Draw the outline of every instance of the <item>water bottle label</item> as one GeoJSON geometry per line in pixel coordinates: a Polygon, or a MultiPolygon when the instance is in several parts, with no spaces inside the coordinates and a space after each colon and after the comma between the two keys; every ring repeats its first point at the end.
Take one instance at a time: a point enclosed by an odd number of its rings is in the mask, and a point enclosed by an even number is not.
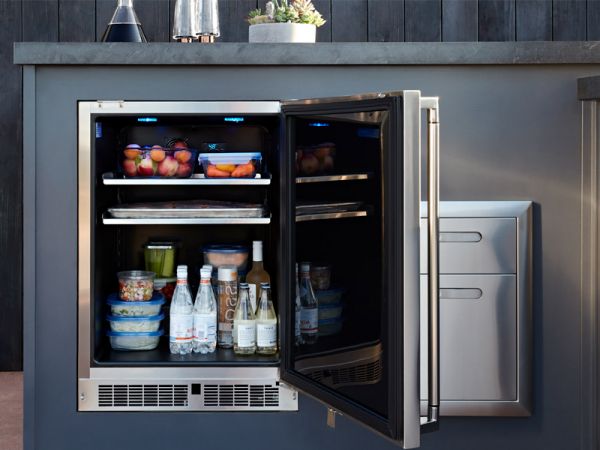
{"type": "Polygon", "coordinates": [[[252,310],[252,311],[256,311],[257,301],[257,288],[256,284],[249,283],[251,284],[247,285],[249,286],[249,295],[250,303],[252,310]]]}
{"type": "Polygon", "coordinates": [[[184,343],[192,341],[193,329],[193,317],[192,315],[172,313],[170,316],[170,339],[169,337],[171,343],[184,343]]]}
{"type": "Polygon", "coordinates": [[[257,345],[260,347],[274,347],[277,341],[276,336],[277,336],[276,323],[265,324],[257,323],[257,345]]]}
{"type": "Polygon", "coordinates": [[[199,313],[193,315],[194,324],[193,329],[193,338],[201,342],[211,343],[216,341],[216,312],[214,313],[199,313]]]}
{"type": "Polygon", "coordinates": [[[237,340],[237,347],[252,347],[256,345],[256,327],[254,323],[250,324],[243,324],[235,323],[235,329],[237,340]]]}
{"type": "Polygon", "coordinates": [[[300,324],[301,332],[306,334],[317,333],[318,331],[318,308],[302,308],[300,318],[300,324]]]}
{"type": "Polygon", "coordinates": [[[296,337],[300,336],[301,332],[301,315],[300,311],[296,311],[295,314],[295,335],[296,337]]]}

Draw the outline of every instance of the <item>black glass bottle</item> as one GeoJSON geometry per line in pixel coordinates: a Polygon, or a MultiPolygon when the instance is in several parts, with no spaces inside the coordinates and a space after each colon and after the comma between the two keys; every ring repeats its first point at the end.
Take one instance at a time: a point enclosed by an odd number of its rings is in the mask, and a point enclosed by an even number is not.
{"type": "Polygon", "coordinates": [[[102,42],[147,42],[146,38],[138,18],[133,7],[133,0],[118,0],[118,5],[106,30],[102,38],[102,42]]]}

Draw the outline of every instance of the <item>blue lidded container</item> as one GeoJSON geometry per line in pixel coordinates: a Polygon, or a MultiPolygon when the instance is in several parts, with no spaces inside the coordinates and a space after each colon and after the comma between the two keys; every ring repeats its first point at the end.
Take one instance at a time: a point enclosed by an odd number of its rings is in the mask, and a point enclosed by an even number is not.
{"type": "Polygon", "coordinates": [[[158,314],[160,315],[146,316],[121,316],[107,315],[106,319],[110,323],[111,331],[124,332],[154,332],[159,330],[161,322],[164,318],[164,314],[158,314]]]}
{"type": "Polygon", "coordinates": [[[147,350],[153,350],[158,346],[160,338],[164,333],[162,329],[152,332],[127,332],[109,331],[106,333],[110,341],[111,347],[116,350],[134,351],[147,350]]]}
{"type": "Polygon", "coordinates": [[[226,265],[232,265],[237,267],[238,271],[246,271],[249,254],[249,247],[245,245],[235,244],[231,245],[219,244],[213,244],[202,247],[202,251],[204,258],[204,264],[212,265],[214,269],[226,265]]]}
{"type": "Polygon", "coordinates": [[[147,301],[122,301],[117,293],[112,294],[108,297],[107,302],[111,309],[110,313],[114,316],[124,316],[128,317],[135,316],[155,316],[160,314],[161,308],[165,301],[164,296],[160,293],[155,291],[151,299],[147,301]]]}

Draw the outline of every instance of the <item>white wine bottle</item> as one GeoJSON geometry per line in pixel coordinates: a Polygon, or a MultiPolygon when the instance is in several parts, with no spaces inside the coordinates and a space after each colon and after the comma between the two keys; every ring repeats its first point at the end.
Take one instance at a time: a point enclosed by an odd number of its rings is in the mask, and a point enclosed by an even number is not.
{"type": "Polygon", "coordinates": [[[263,245],[262,241],[253,241],[252,263],[252,267],[246,276],[246,282],[249,286],[249,291],[250,303],[254,313],[255,312],[260,298],[261,297],[260,288],[261,283],[270,283],[270,276],[264,268],[263,259],[263,245]]]}
{"type": "Polygon", "coordinates": [[[256,316],[257,342],[257,354],[270,355],[277,353],[277,319],[271,297],[271,291],[269,283],[261,283],[261,295],[256,316]]]}
{"type": "Polygon", "coordinates": [[[248,287],[247,283],[239,283],[239,299],[235,311],[233,321],[233,331],[234,335],[233,344],[235,354],[242,355],[253,355],[256,351],[256,322],[254,314],[250,306],[249,301],[248,287]]]}

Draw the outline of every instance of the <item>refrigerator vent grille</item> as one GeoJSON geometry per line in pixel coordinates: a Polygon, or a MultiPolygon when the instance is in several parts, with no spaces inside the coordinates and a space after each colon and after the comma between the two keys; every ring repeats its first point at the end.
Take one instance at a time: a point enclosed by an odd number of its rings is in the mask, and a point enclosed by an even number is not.
{"type": "Polygon", "coordinates": [[[381,359],[376,360],[365,364],[342,368],[323,370],[317,370],[306,374],[308,377],[325,385],[334,387],[369,384],[374,384],[380,381],[383,369],[381,359]]]}
{"type": "Polygon", "coordinates": [[[188,385],[99,385],[98,390],[98,407],[104,407],[188,407],[188,385]]]}
{"type": "Polygon", "coordinates": [[[279,387],[271,385],[204,385],[204,407],[233,407],[237,406],[254,407],[279,407],[279,387]]]}

